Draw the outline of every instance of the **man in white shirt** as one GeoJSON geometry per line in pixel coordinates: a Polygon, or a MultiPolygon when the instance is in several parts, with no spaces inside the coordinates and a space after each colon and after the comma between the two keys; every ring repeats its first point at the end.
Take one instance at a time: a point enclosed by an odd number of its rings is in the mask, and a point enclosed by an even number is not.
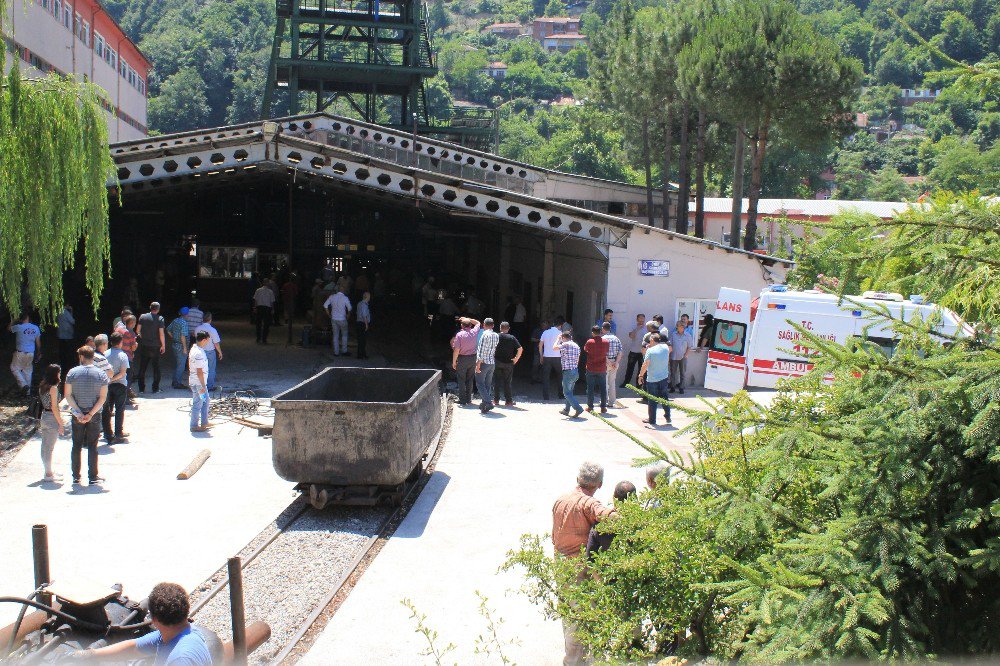
{"type": "Polygon", "coordinates": [[[352,309],[351,301],[339,287],[324,303],[323,307],[331,317],[332,329],[332,348],[335,356],[350,356],[347,348],[348,340],[348,316],[352,309]]]}
{"type": "Polygon", "coordinates": [[[560,338],[565,320],[562,316],[557,316],[553,326],[542,332],[539,344],[539,352],[542,358],[542,380],[543,400],[550,400],[550,385],[553,374],[558,378],[559,398],[563,400],[563,393],[561,381],[562,369],[559,351],[553,347],[560,338]]]}
{"type": "MultiPolygon", "coordinates": [[[[17,381],[19,388],[26,396],[30,395],[34,359],[40,352],[41,346],[40,329],[30,321],[30,316],[26,313],[21,316],[18,324],[11,323],[7,329],[15,335],[15,348],[10,367],[12,373],[17,381]]],[[[68,370],[64,368],[64,373],[68,370]]]]}
{"type": "Polygon", "coordinates": [[[646,332],[646,320],[645,315],[640,313],[636,317],[636,325],[628,334],[629,339],[627,344],[628,350],[627,368],[625,376],[619,388],[625,388],[628,383],[632,382],[633,372],[641,367],[643,359],[644,351],[642,343],[642,339],[646,332]]]}
{"type": "Polygon", "coordinates": [[[205,348],[205,352],[208,359],[208,371],[207,382],[209,391],[215,390],[216,386],[216,375],[217,363],[222,360],[223,356],[221,345],[221,338],[218,332],[212,323],[213,319],[209,311],[204,314],[204,322],[196,329],[195,333],[204,332],[208,334],[210,343],[205,348]]]}
{"type": "Polygon", "coordinates": [[[209,332],[200,329],[195,335],[196,344],[191,345],[188,357],[189,373],[189,385],[192,392],[192,406],[190,418],[190,432],[205,432],[210,426],[208,419],[209,403],[209,396],[208,377],[209,363],[207,349],[212,343],[209,332]]]}
{"type": "Polygon", "coordinates": [[[268,336],[273,316],[273,309],[275,301],[275,292],[268,285],[264,284],[257,288],[253,296],[254,310],[256,329],[256,342],[259,344],[268,344],[268,336]]]}

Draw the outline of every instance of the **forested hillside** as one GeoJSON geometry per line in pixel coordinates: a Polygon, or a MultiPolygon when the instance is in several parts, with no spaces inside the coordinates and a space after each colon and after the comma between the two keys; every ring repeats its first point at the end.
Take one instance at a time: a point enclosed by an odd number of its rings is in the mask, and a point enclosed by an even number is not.
{"type": "MultiPolygon", "coordinates": [[[[431,109],[443,109],[457,101],[501,108],[501,153],[514,158],[571,172],[643,183],[648,154],[651,183],[661,183],[665,167],[672,182],[695,163],[696,104],[689,99],[690,125],[685,132],[676,117],[684,103],[679,73],[664,62],[662,49],[694,37],[680,33],[686,24],[694,34],[707,24],[708,13],[681,20],[680,14],[694,6],[722,7],[726,2],[677,3],[666,0],[639,0],[629,3],[600,0],[566,6],[559,0],[432,0],[429,15],[440,75],[428,85],[431,109]],[[529,35],[534,17],[566,15],[569,10],[581,17],[581,31],[591,42],[566,53],[546,52],[529,36],[507,39],[482,30],[492,23],[520,23],[529,35]],[[648,86],[658,88],[659,99],[643,93],[624,97],[614,77],[645,65],[648,86]],[[667,108],[662,99],[676,99],[670,133],[662,113],[645,113],[642,104],[667,108]],[[494,61],[506,64],[506,77],[497,80],[486,73],[494,61]],[[645,116],[648,153],[643,152],[641,117],[645,116]],[[678,151],[685,140],[692,157],[684,161],[678,151]]],[[[950,66],[942,55],[969,63],[996,59],[1000,43],[1000,0],[800,0],[796,5],[818,36],[836,45],[844,61],[856,61],[860,79],[849,109],[861,114],[868,127],[808,128],[809,118],[775,124],[760,166],[761,197],[810,196],[829,187],[838,198],[913,198],[928,190],[942,188],[1000,194],[1000,109],[997,101],[954,89],[948,76],[933,74],[950,66]],[[934,100],[908,104],[902,89],[941,90],[934,100]],[[894,13],[930,45],[921,45],[894,13]]],[[[161,132],[250,120],[258,116],[274,21],[272,0],[106,0],[105,4],[156,65],[150,84],[150,126],[161,132]]],[[[706,194],[729,195],[733,179],[734,133],[724,112],[714,113],[730,102],[720,99],[705,105],[702,147],[706,194]]],[[[752,183],[752,152],[747,151],[745,193],[752,183]]]]}

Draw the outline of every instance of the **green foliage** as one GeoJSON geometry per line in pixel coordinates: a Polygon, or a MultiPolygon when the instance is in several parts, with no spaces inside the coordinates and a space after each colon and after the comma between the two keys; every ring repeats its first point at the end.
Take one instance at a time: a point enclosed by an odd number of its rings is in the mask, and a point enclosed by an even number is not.
{"type": "MultiPolygon", "coordinates": [[[[993,593],[1000,581],[1000,350],[988,334],[1000,319],[1000,206],[972,197],[950,197],[887,221],[857,214],[836,218],[819,243],[803,244],[803,270],[825,265],[837,272],[819,279],[852,292],[860,286],[924,294],[979,323],[976,335],[944,340],[932,335],[934,320],[890,320],[899,341],[891,357],[860,337],[842,347],[793,324],[816,354],[816,370],[784,385],[768,407],[754,404],[746,392],[690,411],[697,456],[686,460],[625,433],[650,455],[668,462],[680,474],[633,503],[618,506],[618,515],[598,528],[616,534],[612,547],[588,563],[546,556],[538,538],[525,537],[507,565],[527,570],[527,591],[550,612],[577,622],[583,640],[600,659],[641,660],[673,651],[672,636],[691,634],[678,648],[682,655],[774,663],[840,660],[923,660],[942,656],[991,658],[1000,650],[1000,637],[990,621],[1000,610],[1000,599],[993,593]]],[[[892,319],[887,310],[848,303],[844,307],[861,308],[869,321],[892,319]]]]}
{"type": "MultiPolygon", "coordinates": [[[[7,309],[15,314],[28,305],[37,309],[43,323],[53,322],[63,306],[63,271],[73,267],[79,250],[85,263],[86,282],[96,311],[110,264],[107,180],[114,177],[115,169],[109,153],[105,113],[101,105],[106,96],[100,88],[51,74],[43,79],[22,79],[16,60],[0,83],[0,216],[0,294],[7,309]],[[22,303],[22,285],[30,302],[22,303]]],[[[6,50],[0,47],[0,73],[4,70],[6,50]]],[[[6,2],[0,0],[0,16],[6,12],[6,2]]]]}
{"type": "Polygon", "coordinates": [[[229,0],[225,2],[197,2],[193,0],[115,0],[105,3],[109,12],[155,65],[149,81],[150,127],[157,131],[166,132],[249,121],[258,117],[260,112],[260,96],[264,88],[275,22],[274,3],[267,0],[229,0]]]}

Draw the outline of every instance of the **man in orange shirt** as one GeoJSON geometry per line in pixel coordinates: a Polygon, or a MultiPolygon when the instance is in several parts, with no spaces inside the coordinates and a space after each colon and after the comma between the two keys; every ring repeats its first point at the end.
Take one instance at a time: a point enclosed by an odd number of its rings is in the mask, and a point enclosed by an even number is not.
{"type": "MultiPolygon", "coordinates": [[[[576,489],[558,498],[553,507],[553,522],[552,539],[557,555],[572,558],[579,557],[588,540],[590,529],[600,521],[614,514],[614,509],[606,506],[592,496],[603,486],[604,469],[601,465],[591,462],[584,462],[579,469],[576,489]]],[[[576,628],[573,623],[563,619],[565,652],[564,664],[568,666],[587,663],[586,649],[576,637],[576,628]]]]}

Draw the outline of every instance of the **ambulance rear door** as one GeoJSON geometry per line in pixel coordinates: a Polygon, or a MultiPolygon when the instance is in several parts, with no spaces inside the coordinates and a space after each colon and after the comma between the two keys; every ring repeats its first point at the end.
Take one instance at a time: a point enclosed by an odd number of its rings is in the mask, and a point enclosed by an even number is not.
{"type": "Polygon", "coordinates": [[[747,370],[746,353],[751,317],[751,295],[749,291],[727,288],[723,287],[720,291],[717,301],[709,349],[705,383],[706,388],[717,391],[732,394],[744,388],[747,370]]]}

